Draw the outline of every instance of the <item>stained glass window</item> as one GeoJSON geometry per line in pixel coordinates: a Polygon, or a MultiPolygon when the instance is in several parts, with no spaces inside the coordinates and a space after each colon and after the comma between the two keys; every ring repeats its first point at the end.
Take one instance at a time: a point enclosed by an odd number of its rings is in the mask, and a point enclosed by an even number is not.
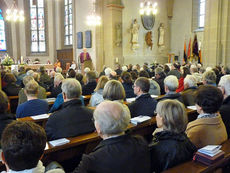
{"type": "Polygon", "coordinates": [[[200,0],[199,9],[199,27],[202,28],[204,27],[205,21],[205,0],[200,0]]]}
{"type": "Polygon", "coordinates": [[[65,37],[64,44],[67,45],[72,45],[72,37],[73,33],[72,35],[73,30],[71,29],[73,29],[72,26],[72,0],[65,0],[65,10],[64,8],[65,12],[64,23],[64,27],[65,33],[64,31],[65,37]]]}
{"type": "Polygon", "coordinates": [[[2,11],[0,8],[0,51],[6,51],[6,43],[5,30],[5,26],[4,19],[2,15],[2,11]]]}
{"type": "Polygon", "coordinates": [[[30,0],[30,15],[31,33],[31,52],[39,53],[46,52],[46,45],[45,26],[45,21],[44,4],[44,0],[30,0]]]}

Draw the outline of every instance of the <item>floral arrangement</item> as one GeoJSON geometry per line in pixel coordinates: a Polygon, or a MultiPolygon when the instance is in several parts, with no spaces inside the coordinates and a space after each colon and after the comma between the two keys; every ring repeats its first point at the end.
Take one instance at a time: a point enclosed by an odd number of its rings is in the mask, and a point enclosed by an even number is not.
{"type": "Polygon", "coordinates": [[[2,62],[2,65],[6,66],[10,66],[14,64],[14,60],[7,54],[2,62]]]}

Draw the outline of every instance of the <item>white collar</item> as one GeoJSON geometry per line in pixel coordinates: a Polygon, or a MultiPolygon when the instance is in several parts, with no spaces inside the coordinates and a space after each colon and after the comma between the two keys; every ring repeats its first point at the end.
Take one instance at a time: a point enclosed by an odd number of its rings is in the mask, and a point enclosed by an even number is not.
{"type": "Polygon", "coordinates": [[[17,171],[9,170],[9,172],[7,173],[44,173],[45,172],[45,168],[40,160],[39,161],[36,167],[31,169],[21,170],[23,171],[17,171]]]}

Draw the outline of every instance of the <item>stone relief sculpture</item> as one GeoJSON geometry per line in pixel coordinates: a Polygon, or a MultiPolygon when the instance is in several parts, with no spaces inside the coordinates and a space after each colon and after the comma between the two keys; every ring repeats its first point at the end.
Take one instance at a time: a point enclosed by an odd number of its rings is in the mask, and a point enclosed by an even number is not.
{"type": "Polygon", "coordinates": [[[165,33],[164,24],[162,23],[160,23],[160,25],[158,29],[158,45],[159,47],[164,46],[164,41],[165,33]]]}
{"type": "Polygon", "coordinates": [[[135,50],[139,48],[138,40],[139,38],[139,30],[140,26],[137,22],[137,19],[134,19],[133,23],[131,27],[131,32],[132,36],[131,41],[132,45],[132,49],[135,50]]]}
{"type": "Polygon", "coordinates": [[[122,43],[122,25],[123,24],[119,23],[117,24],[116,25],[116,42],[115,43],[117,47],[120,47],[122,43]]]}
{"type": "Polygon", "coordinates": [[[152,31],[150,31],[146,33],[145,38],[145,39],[147,46],[151,48],[152,51],[153,42],[152,44],[152,31]]]}

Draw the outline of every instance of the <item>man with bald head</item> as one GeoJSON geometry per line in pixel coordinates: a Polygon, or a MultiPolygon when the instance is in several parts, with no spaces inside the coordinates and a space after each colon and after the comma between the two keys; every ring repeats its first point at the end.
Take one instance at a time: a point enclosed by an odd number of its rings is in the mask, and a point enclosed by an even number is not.
{"type": "Polygon", "coordinates": [[[79,165],[74,172],[77,173],[84,173],[88,172],[101,173],[116,173],[120,172],[131,173],[137,173],[141,172],[150,173],[150,157],[148,149],[147,144],[141,137],[134,137],[124,133],[127,128],[130,120],[130,113],[127,107],[118,102],[109,101],[105,101],[98,105],[94,113],[94,124],[96,128],[97,133],[103,140],[99,144],[94,150],[93,152],[88,155],[83,154],[82,160],[79,165]]]}

